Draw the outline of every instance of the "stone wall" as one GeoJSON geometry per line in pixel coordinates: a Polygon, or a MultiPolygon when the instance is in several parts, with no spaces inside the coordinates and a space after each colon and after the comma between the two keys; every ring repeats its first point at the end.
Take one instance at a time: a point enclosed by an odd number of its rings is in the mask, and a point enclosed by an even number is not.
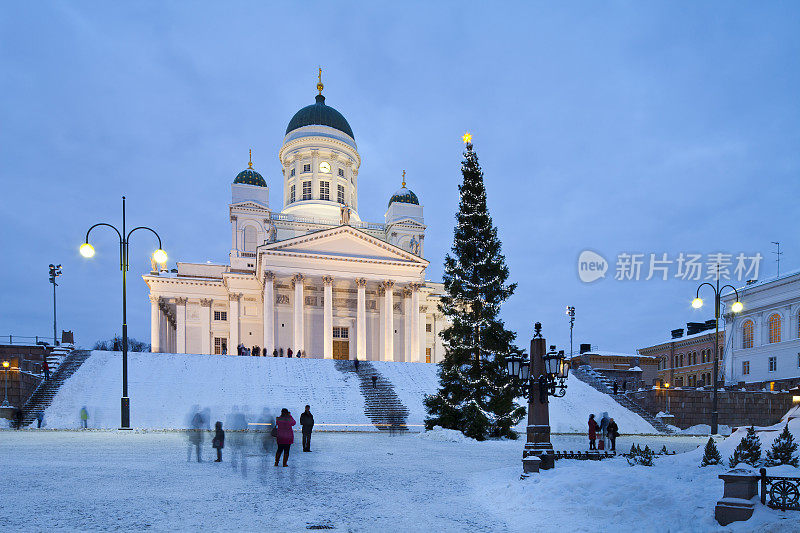
{"type": "MultiPolygon", "coordinates": [[[[718,391],[718,423],[734,427],[748,425],[765,426],[777,423],[792,406],[792,394],[785,392],[737,391],[718,391]]],[[[629,397],[653,415],[667,410],[667,395],[669,395],[669,413],[675,416],[673,424],[683,429],[699,424],[710,424],[712,408],[712,390],[678,389],[650,389],[629,393],[629,397]]]]}

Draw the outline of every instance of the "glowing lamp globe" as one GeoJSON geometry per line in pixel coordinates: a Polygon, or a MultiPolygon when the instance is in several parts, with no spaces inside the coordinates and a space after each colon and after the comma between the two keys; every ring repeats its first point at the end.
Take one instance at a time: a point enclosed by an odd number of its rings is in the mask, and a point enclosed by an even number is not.
{"type": "Polygon", "coordinates": [[[153,254],[153,258],[157,263],[162,264],[166,263],[168,258],[166,252],[162,249],[157,249],[153,254]]]}
{"type": "Polygon", "coordinates": [[[94,256],[95,255],[95,251],[92,245],[87,242],[82,244],[79,249],[82,256],[86,258],[90,258],[94,256]]]}
{"type": "Polygon", "coordinates": [[[737,301],[732,304],[731,308],[732,312],[737,313],[741,312],[743,309],[743,305],[741,302],[737,301]]]}
{"type": "Polygon", "coordinates": [[[3,361],[2,365],[4,368],[8,368],[10,365],[11,364],[7,361],[3,361]]]}
{"type": "Polygon", "coordinates": [[[693,308],[698,309],[702,307],[703,305],[703,300],[698,297],[693,300],[691,304],[693,308]]]}

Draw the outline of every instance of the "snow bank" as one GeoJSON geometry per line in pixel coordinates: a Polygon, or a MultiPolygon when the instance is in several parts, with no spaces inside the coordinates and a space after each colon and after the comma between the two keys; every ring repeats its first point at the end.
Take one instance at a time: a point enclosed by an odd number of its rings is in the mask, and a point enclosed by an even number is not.
{"type": "MultiPolygon", "coordinates": [[[[654,427],[641,417],[621,405],[610,396],[600,392],[574,376],[570,375],[568,379],[566,395],[560,398],[550,398],[550,420],[552,431],[558,433],[588,433],[588,416],[593,413],[599,422],[603,412],[608,412],[610,417],[614,418],[619,428],[620,433],[629,434],[659,433],[654,427]]],[[[515,428],[524,434],[527,422],[526,417],[515,428]]],[[[519,398],[520,405],[527,405],[527,401],[519,398]]]]}
{"type": "Polygon", "coordinates": [[[439,442],[451,442],[460,443],[468,441],[477,442],[474,439],[467,437],[461,432],[456,430],[446,429],[439,426],[434,426],[431,430],[420,433],[417,437],[422,439],[439,442]]]}
{"type": "MultiPolygon", "coordinates": [[[[252,423],[275,415],[284,407],[290,409],[296,420],[306,404],[311,405],[315,418],[315,430],[376,430],[364,413],[364,402],[356,375],[337,371],[333,360],[244,357],[203,355],[131,353],[129,357],[129,395],[131,399],[131,426],[144,429],[182,429],[187,427],[189,415],[196,406],[207,413],[212,425],[215,420],[223,420],[236,409],[242,410],[252,423]]],[[[76,428],[80,426],[79,413],[82,406],[88,407],[90,428],[118,428],[121,390],[121,355],[117,352],[95,351],[69,380],[64,383],[45,413],[44,426],[50,428],[76,428]]],[[[611,398],[574,377],[570,377],[565,398],[551,398],[550,417],[553,431],[585,433],[587,416],[593,412],[599,418],[604,410],[616,420],[622,433],[655,433],[654,428],[642,418],[624,408],[611,398]]],[[[409,411],[408,423],[412,430],[420,430],[426,416],[423,399],[438,390],[437,366],[430,364],[386,362],[370,362],[393,385],[396,393],[409,411]]],[[[524,433],[527,422],[524,418],[516,429],[524,433]]]]}
{"type": "MultiPolygon", "coordinates": [[[[711,426],[707,424],[699,424],[683,429],[678,429],[678,433],[689,435],[711,435],[711,426]]],[[[718,427],[718,431],[719,435],[728,436],[732,435],[732,429],[730,426],[719,424],[718,427]]]]}

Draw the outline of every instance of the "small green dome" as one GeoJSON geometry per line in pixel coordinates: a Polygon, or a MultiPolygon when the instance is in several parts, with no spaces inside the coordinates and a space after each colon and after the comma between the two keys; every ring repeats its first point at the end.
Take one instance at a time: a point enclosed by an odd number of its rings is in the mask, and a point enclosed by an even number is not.
{"type": "Polygon", "coordinates": [[[389,201],[389,205],[395,202],[419,205],[419,201],[415,193],[406,187],[402,187],[391,197],[389,201]]]}
{"type": "Polygon", "coordinates": [[[354,135],[348,122],[342,114],[332,107],[325,104],[325,97],[320,94],[316,96],[316,103],[305,107],[300,110],[293,116],[288,125],[286,131],[287,136],[290,132],[305,126],[316,125],[327,126],[341,131],[354,139],[354,135]]]}
{"type": "Polygon", "coordinates": [[[267,184],[264,178],[257,172],[251,168],[248,168],[239,173],[234,180],[233,184],[244,184],[258,186],[263,187],[267,187],[267,184]]]}

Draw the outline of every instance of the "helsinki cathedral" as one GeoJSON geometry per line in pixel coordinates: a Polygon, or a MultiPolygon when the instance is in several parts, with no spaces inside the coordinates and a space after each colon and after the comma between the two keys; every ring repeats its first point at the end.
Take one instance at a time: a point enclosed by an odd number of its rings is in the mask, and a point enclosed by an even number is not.
{"type": "Polygon", "coordinates": [[[151,305],[151,346],[152,352],[206,354],[236,354],[240,344],[268,356],[301,352],[304,357],[416,362],[440,362],[445,354],[438,334],[446,323],[437,306],[444,286],[425,280],[424,233],[423,207],[403,179],[402,187],[389,199],[383,222],[366,222],[359,215],[358,195],[360,158],[353,131],[344,116],[326,103],[320,76],[315,103],[302,108],[290,119],[278,154],[283,180],[282,197],[270,204],[269,182],[250,164],[233,179],[229,209],[231,244],[229,264],[177,262],[177,272],[154,271],[143,277],[148,286],[151,305]]]}

